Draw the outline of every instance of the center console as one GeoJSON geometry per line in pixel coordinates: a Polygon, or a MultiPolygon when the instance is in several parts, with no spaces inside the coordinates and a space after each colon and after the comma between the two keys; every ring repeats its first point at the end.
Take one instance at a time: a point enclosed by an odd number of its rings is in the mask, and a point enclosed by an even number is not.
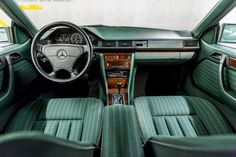
{"type": "Polygon", "coordinates": [[[104,70],[106,79],[107,87],[108,104],[110,105],[115,104],[128,104],[128,86],[132,64],[132,57],[133,57],[132,53],[105,53],[104,56],[104,70]]]}

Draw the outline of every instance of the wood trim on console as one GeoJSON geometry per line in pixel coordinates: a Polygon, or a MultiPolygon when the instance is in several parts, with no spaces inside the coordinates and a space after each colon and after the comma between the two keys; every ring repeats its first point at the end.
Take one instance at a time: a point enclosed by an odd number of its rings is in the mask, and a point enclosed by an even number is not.
{"type": "Polygon", "coordinates": [[[132,58],[132,54],[129,50],[129,54],[126,50],[124,53],[122,53],[115,51],[110,51],[110,53],[108,53],[104,54],[104,66],[107,76],[106,76],[108,88],[108,99],[109,105],[112,105],[112,94],[118,94],[118,90],[117,85],[118,82],[121,83],[121,93],[123,96],[124,100],[124,104],[128,104],[128,87],[129,75],[131,67],[132,58]],[[107,75],[109,74],[111,74],[112,75],[107,75]]]}
{"type": "Polygon", "coordinates": [[[122,86],[120,87],[125,88],[127,87],[128,79],[129,78],[107,78],[108,88],[117,88],[117,84],[116,86],[117,82],[121,82],[122,84],[122,86]]]}
{"type": "Polygon", "coordinates": [[[234,58],[229,58],[229,65],[236,68],[236,59],[234,58]]]}

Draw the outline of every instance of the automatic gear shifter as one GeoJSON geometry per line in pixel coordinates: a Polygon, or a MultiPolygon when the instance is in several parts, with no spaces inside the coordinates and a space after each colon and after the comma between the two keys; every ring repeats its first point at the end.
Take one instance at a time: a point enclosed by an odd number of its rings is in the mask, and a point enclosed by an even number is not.
{"type": "Polygon", "coordinates": [[[119,94],[121,94],[121,90],[122,84],[121,82],[117,82],[116,85],[117,85],[118,93],[119,94]]]}
{"type": "Polygon", "coordinates": [[[112,104],[123,104],[124,102],[123,100],[123,96],[121,92],[122,83],[121,82],[117,82],[116,85],[117,85],[118,93],[119,94],[112,94],[112,104]]]}

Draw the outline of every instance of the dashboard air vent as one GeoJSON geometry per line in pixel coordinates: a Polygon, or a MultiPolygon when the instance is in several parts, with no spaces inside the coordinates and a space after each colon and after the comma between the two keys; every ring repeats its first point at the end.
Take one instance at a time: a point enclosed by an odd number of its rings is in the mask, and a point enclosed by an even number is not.
{"type": "Polygon", "coordinates": [[[132,47],[132,41],[119,41],[119,47],[132,47]]]}
{"type": "Polygon", "coordinates": [[[135,43],[135,47],[140,48],[148,47],[147,41],[136,41],[135,43]]]}
{"type": "Polygon", "coordinates": [[[187,41],[183,41],[183,47],[198,47],[198,41],[196,40],[189,40],[187,41]]]}
{"type": "Polygon", "coordinates": [[[103,41],[102,43],[102,47],[116,47],[116,41],[103,41]]]}

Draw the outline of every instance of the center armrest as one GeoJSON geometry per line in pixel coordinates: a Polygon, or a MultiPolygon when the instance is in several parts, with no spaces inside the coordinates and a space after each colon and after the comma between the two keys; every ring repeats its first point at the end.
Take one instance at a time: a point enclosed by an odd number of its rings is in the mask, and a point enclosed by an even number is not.
{"type": "Polygon", "coordinates": [[[112,105],[114,106],[109,106],[105,107],[104,114],[103,126],[102,145],[102,152],[101,156],[104,157],[123,157],[127,156],[143,157],[144,155],[141,140],[141,138],[135,113],[135,110],[133,106],[127,105],[112,105]]]}

